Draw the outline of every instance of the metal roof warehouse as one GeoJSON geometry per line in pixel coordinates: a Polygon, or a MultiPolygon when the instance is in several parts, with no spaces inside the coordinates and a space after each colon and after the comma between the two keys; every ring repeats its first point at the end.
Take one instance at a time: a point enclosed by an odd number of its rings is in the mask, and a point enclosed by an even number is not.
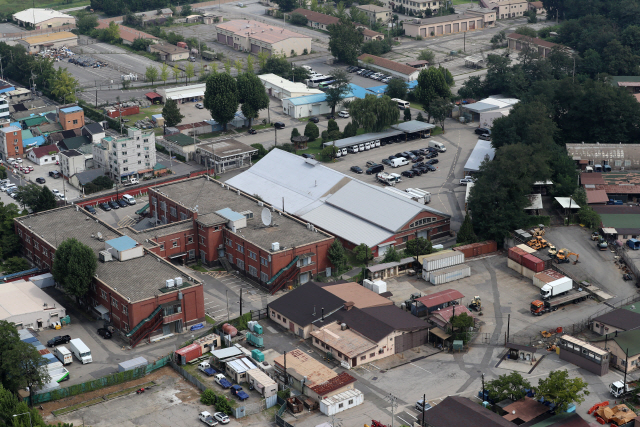
{"type": "MultiPolygon", "coordinates": [[[[364,134],[335,141],[335,146],[338,148],[346,148],[373,141],[396,137],[400,135],[407,135],[419,132],[431,131],[431,129],[435,128],[435,125],[428,123],[415,120],[410,121],[391,126],[391,129],[388,129],[381,132],[364,134]]],[[[328,142],[323,144],[326,146],[330,146],[334,145],[334,142],[328,142]]]]}

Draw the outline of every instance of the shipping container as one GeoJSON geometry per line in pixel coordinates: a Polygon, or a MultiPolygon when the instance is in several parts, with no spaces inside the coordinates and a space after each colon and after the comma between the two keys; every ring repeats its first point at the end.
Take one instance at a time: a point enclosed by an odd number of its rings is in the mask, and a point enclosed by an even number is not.
{"type": "Polygon", "coordinates": [[[434,285],[438,285],[446,283],[468,277],[471,275],[470,266],[466,264],[462,264],[430,272],[430,282],[434,285]]]}
{"type": "Polygon", "coordinates": [[[381,294],[387,292],[387,286],[386,282],[379,280],[372,282],[372,291],[378,294],[381,294]]]}
{"type": "Polygon", "coordinates": [[[180,349],[175,352],[175,362],[180,365],[184,365],[193,360],[201,356],[202,356],[202,348],[200,344],[196,344],[194,343],[180,349]]]}
{"type": "Polygon", "coordinates": [[[47,273],[45,274],[36,276],[32,276],[29,280],[33,283],[39,288],[51,287],[55,285],[55,282],[51,273],[47,273]]]}
{"type": "Polygon", "coordinates": [[[548,269],[534,275],[533,279],[533,283],[536,287],[541,288],[546,284],[561,279],[565,277],[564,275],[554,270],[548,269]]]}
{"type": "Polygon", "coordinates": [[[453,249],[454,251],[458,251],[464,253],[466,259],[467,258],[483,255],[497,251],[497,243],[494,241],[484,241],[486,242],[475,243],[467,245],[460,246],[453,249]]]}
{"type": "Polygon", "coordinates": [[[525,244],[521,244],[516,246],[517,248],[521,249],[525,252],[529,254],[533,254],[537,252],[536,250],[530,247],[525,244]]]}
{"type": "Polygon", "coordinates": [[[118,364],[118,372],[121,372],[133,370],[137,368],[144,367],[148,366],[148,360],[141,356],[125,361],[118,364]]]}
{"type": "Polygon", "coordinates": [[[509,249],[508,254],[508,258],[512,259],[514,261],[518,264],[522,264],[522,257],[528,254],[523,250],[516,247],[513,247],[509,249]]]}
{"type": "Polygon", "coordinates": [[[422,259],[423,270],[428,272],[457,265],[464,263],[465,259],[464,253],[459,252],[451,250],[446,250],[448,251],[443,251],[433,254],[425,256],[422,259]]]}
{"type": "Polygon", "coordinates": [[[521,274],[525,277],[532,280],[533,276],[537,273],[532,270],[531,270],[524,265],[522,265],[521,268],[522,269],[521,274]]]}
{"type": "Polygon", "coordinates": [[[371,290],[372,290],[373,285],[373,281],[372,281],[368,279],[364,279],[363,281],[363,285],[366,289],[371,290]]]}
{"type": "Polygon", "coordinates": [[[512,259],[510,258],[508,258],[507,263],[509,268],[513,269],[515,271],[519,274],[522,274],[522,266],[512,259]]]}
{"type": "Polygon", "coordinates": [[[139,106],[132,106],[128,107],[120,107],[106,108],[105,110],[110,118],[117,118],[132,115],[139,114],[140,112],[139,106]]]}
{"type": "Polygon", "coordinates": [[[527,268],[537,273],[544,271],[544,261],[530,254],[528,254],[522,257],[522,265],[527,268]]]}
{"type": "Polygon", "coordinates": [[[185,42],[180,41],[176,43],[176,45],[177,47],[186,48],[188,47],[186,42],[185,42]]]}

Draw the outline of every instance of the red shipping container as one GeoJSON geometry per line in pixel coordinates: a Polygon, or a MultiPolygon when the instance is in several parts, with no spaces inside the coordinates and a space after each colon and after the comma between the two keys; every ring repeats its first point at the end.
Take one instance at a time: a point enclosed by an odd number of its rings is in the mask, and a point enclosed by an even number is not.
{"type": "Polygon", "coordinates": [[[513,247],[509,249],[508,253],[508,257],[516,262],[521,265],[522,265],[522,259],[525,255],[529,255],[526,252],[521,249],[516,247],[513,247]]]}
{"type": "Polygon", "coordinates": [[[460,246],[452,249],[461,252],[465,254],[465,258],[469,258],[486,254],[497,251],[497,243],[494,241],[484,241],[486,242],[475,243],[467,245],[460,246]]]}
{"type": "Polygon", "coordinates": [[[530,254],[528,254],[522,257],[522,265],[532,271],[536,273],[542,272],[545,267],[545,262],[530,254]]]}
{"type": "Polygon", "coordinates": [[[192,344],[175,351],[176,358],[176,362],[180,365],[184,365],[197,358],[202,356],[202,347],[198,344],[192,344]]]}
{"type": "Polygon", "coordinates": [[[133,106],[129,107],[121,107],[123,108],[114,107],[117,109],[110,111],[109,111],[107,115],[112,118],[118,118],[121,116],[125,116],[139,114],[140,110],[139,111],[139,106],[133,106]]]}
{"type": "Polygon", "coordinates": [[[186,48],[187,48],[187,46],[186,42],[177,42],[176,45],[177,47],[186,48]]]}

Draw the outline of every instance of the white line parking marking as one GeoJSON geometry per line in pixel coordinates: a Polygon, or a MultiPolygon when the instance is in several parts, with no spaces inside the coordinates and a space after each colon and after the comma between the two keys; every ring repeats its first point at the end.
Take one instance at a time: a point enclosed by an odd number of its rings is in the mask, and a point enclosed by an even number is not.
{"type": "Polygon", "coordinates": [[[419,366],[414,364],[415,363],[410,363],[410,365],[412,365],[418,368],[423,370],[428,373],[431,374],[431,372],[419,366]]]}

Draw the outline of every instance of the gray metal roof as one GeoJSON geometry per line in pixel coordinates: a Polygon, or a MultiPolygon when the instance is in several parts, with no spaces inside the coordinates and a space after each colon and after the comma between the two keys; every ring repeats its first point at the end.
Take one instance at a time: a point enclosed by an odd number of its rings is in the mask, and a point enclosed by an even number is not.
{"type": "Polygon", "coordinates": [[[430,123],[414,120],[410,120],[412,121],[403,122],[396,125],[392,125],[391,127],[402,131],[406,133],[413,133],[433,129],[435,128],[435,125],[430,123]]]}
{"type": "MultiPolygon", "coordinates": [[[[369,133],[343,139],[335,141],[335,146],[339,148],[344,148],[363,143],[374,141],[379,139],[391,137],[403,134],[404,132],[397,130],[389,129],[384,131],[376,133],[369,133]]],[[[331,142],[324,143],[324,146],[330,146],[334,144],[333,141],[331,142]]]]}
{"type": "Polygon", "coordinates": [[[500,108],[495,105],[481,102],[476,103],[464,105],[464,108],[470,111],[478,113],[499,109],[500,108]]]}
{"type": "Polygon", "coordinates": [[[90,169],[92,170],[88,170],[75,174],[80,184],[81,185],[85,185],[90,182],[91,182],[98,177],[103,176],[105,172],[101,169],[90,169]]]}
{"type": "Polygon", "coordinates": [[[479,140],[478,141],[475,147],[465,165],[464,170],[466,172],[474,172],[479,170],[481,164],[485,159],[487,155],[490,161],[494,159],[495,153],[495,149],[491,145],[491,141],[479,140]]]}

